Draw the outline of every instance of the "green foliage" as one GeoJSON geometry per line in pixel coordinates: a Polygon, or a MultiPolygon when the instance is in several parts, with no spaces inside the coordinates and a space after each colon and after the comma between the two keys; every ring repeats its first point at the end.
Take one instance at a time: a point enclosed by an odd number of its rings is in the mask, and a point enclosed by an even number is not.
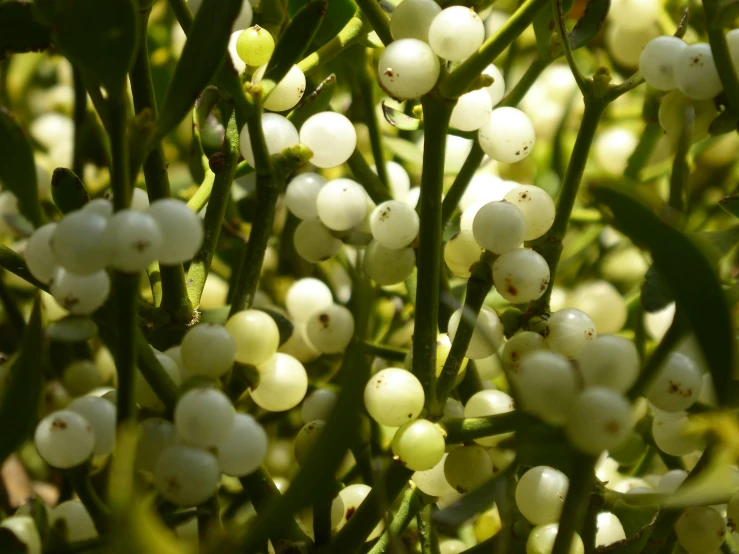
{"type": "Polygon", "coordinates": [[[240,0],[204,0],[201,8],[198,12],[190,29],[184,49],[176,67],[158,117],[152,143],[157,142],[179,123],[190,111],[201,92],[216,74],[226,56],[231,27],[239,12],[241,5],[240,0]]]}
{"type": "Polygon", "coordinates": [[[612,188],[600,187],[593,191],[595,199],[604,204],[613,212],[616,226],[637,244],[646,246],[651,252],[655,266],[669,286],[678,305],[686,314],[710,369],[720,403],[727,404],[732,400],[729,396],[733,373],[734,341],[729,310],[718,278],[712,265],[698,246],[681,232],[654,215],[655,211],[643,203],[612,188]],[[687,266],[691,271],[684,271],[687,266]]]}
{"type": "MultiPolygon", "coordinates": [[[[326,43],[339,33],[339,32],[355,13],[357,8],[353,0],[331,0],[327,3],[325,15],[311,43],[311,51],[326,43]]],[[[295,16],[299,10],[313,0],[288,0],[288,13],[291,18],[295,16]]]]}
{"type": "Polygon", "coordinates": [[[89,195],[84,185],[78,176],[71,170],[64,168],[57,168],[52,175],[52,197],[57,208],[64,214],[79,209],[89,202],[89,195]]]}
{"type": "Polygon", "coordinates": [[[0,60],[11,54],[47,50],[51,45],[51,33],[49,28],[40,21],[32,3],[15,1],[0,2],[0,60]]]}
{"type": "Polygon", "coordinates": [[[8,384],[0,399],[0,417],[2,421],[15,422],[0,436],[0,460],[3,461],[21,445],[35,427],[36,415],[41,393],[42,380],[41,371],[43,348],[43,340],[42,321],[40,300],[36,298],[31,317],[24,334],[18,354],[11,362],[8,384]]]}
{"type": "Polygon", "coordinates": [[[34,158],[30,145],[21,127],[11,113],[4,108],[0,107],[0,151],[0,179],[5,189],[10,190],[18,198],[20,211],[33,225],[40,226],[43,220],[38,199],[37,180],[34,158]]]}
{"type": "Polygon", "coordinates": [[[138,23],[135,0],[109,0],[105,2],[94,0],[78,0],[71,2],[64,0],[36,0],[40,13],[50,24],[54,44],[72,61],[77,64],[90,76],[105,87],[111,96],[119,96],[123,94],[127,74],[132,66],[138,40],[138,23]]]}

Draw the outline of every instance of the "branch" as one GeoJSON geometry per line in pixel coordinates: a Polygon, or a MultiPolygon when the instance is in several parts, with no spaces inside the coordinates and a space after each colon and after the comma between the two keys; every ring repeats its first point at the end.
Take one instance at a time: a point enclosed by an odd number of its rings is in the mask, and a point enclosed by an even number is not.
{"type": "Polygon", "coordinates": [[[489,416],[474,418],[442,420],[441,422],[447,430],[446,444],[465,443],[480,438],[512,432],[518,429],[525,419],[517,410],[505,413],[489,416]]]}
{"type": "Polygon", "coordinates": [[[378,36],[385,46],[389,45],[394,40],[390,31],[389,20],[382,8],[377,0],[356,0],[357,5],[367,19],[378,36]]]}
{"type": "Polygon", "coordinates": [[[366,35],[369,25],[359,16],[354,16],[334,38],[296,64],[306,74],[312,71],[320,65],[332,59],[350,46],[358,42],[366,35]]]}
{"type": "Polygon", "coordinates": [[[563,9],[562,4],[562,0],[554,0],[553,5],[554,15],[554,19],[557,29],[564,51],[565,57],[580,91],[584,94],[590,93],[590,84],[581,71],[574,57],[573,51],[565,25],[563,9]]]}

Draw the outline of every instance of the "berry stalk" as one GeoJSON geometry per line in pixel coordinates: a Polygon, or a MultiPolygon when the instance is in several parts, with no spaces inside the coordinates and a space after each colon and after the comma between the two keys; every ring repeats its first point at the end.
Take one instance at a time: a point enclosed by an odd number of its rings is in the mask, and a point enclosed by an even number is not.
{"type": "MultiPolygon", "coordinates": [[[[153,116],[157,116],[157,107],[150,67],[147,37],[148,20],[151,10],[145,10],[139,14],[141,28],[138,52],[130,76],[134,108],[137,114],[145,110],[150,110],[153,116]]],[[[188,297],[185,281],[185,275],[182,263],[171,266],[159,266],[159,274],[161,278],[161,297],[157,298],[156,289],[159,287],[153,287],[155,294],[155,305],[160,299],[162,308],[173,315],[176,320],[187,322],[192,318],[192,305],[188,297]]],[[[161,141],[157,141],[152,147],[143,164],[143,170],[150,202],[163,198],[172,197],[161,141]]]]}
{"type": "Polygon", "coordinates": [[[554,279],[562,251],[562,242],[566,233],[582,179],[590,150],[595,136],[600,119],[608,103],[602,99],[585,96],[585,109],[581,125],[576,138],[569,164],[567,168],[557,201],[556,215],[552,226],[545,236],[540,239],[534,249],[543,256],[549,266],[551,277],[546,291],[542,297],[534,302],[532,306],[535,314],[549,313],[549,304],[554,283],[554,279]]]}
{"type": "Polygon", "coordinates": [[[435,372],[437,325],[439,305],[440,286],[438,277],[441,271],[442,255],[441,248],[442,240],[441,200],[446,142],[445,137],[453,107],[452,103],[431,92],[422,98],[422,103],[426,116],[424,132],[425,142],[423,157],[423,170],[421,180],[419,245],[417,263],[417,276],[416,307],[413,349],[413,364],[412,371],[423,385],[427,407],[435,412],[436,394],[436,376],[435,372]]]}
{"type": "Polygon", "coordinates": [[[475,329],[479,314],[485,299],[493,285],[491,262],[490,257],[483,254],[480,261],[471,267],[471,275],[468,281],[463,312],[448,355],[436,384],[437,401],[431,413],[432,417],[439,417],[443,412],[443,408],[454,386],[455,381],[465,357],[466,352],[475,329]]]}

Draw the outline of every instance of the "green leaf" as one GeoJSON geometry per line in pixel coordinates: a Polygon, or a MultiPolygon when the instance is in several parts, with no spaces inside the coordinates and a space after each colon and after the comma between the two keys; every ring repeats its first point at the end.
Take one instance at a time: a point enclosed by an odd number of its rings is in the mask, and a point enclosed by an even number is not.
{"type": "Polygon", "coordinates": [[[288,118],[298,130],[306,120],[313,115],[328,110],[332,95],[336,85],[336,76],[331,74],[319,84],[313,92],[309,95],[304,97],[288,116],[288,118]]]}
{"type": "Polygon", "coordinates": [[[56,168],[53,173],[51,183],[51,187],[52,197],[58,209],[64,214],[79,209],[89,202],[89,195],[84,185],[77,175],[71,170],[64,168],[56,168]]]}
{"type": "MultiPolygon", "coordinates": [[[[555,24],[551,5],[545,5],[537,14],[532,23],[536,39],[537,51],[539,59],[544,60],[551,58],[553,54],[551,39],[555,29],[555,24]]],[[[575,0],[563,0],[562,12],[567,13],[572,7],[575,0]]],[[[557,57],[563,53],[561,46],[558,48],[557,57]]]]}
{"type": "Polygon", "coordinates": [[[11,54],[47,50],[51,45],[51,30],[39,20],[35,11],[33,4],[27,2],[7,1],[0,4],[0,60],[11,54]]]}
{"type": "Polygon", "coordinates": [[[689,7],[686,6],[683,11],[682,15],[677,28],[673,36],[680,38],[684,37],[686,33],[688,28],[689,14],[689,7]]]}
{"type": "Polygon", "coordinates": [[[0,107],[0,171],[0,180],[5,188],[13,193],[18,199],[20,212],[37,227],[41,225],[43,221],[38,196],[35,164],[32,149],[24,133],[15,118],[4,108],[0,107]]]}
{"type": "Polygon", "coordinates": [[[627,538],[604,547],[597,548],[596,553],[601,554],[607,553],[620,554],[637,554],[641,552],[650,536],[656,516],[659,510],[658,506],[632,506],[619,499],[614,505],[612,512],[618,517],[622,524],[627,538]]]}
{"type": "Polygon", "coordinates": [[[719,402],[723,405],[728,404],[731,387],[733,366],[733,335],[730,312],[724,297],[721,284],[712,264],[697,244],[677,229],[659,219],[656,215],[660,210],[650,208],[640,201],[612,188],[603,186],[592,190],[595,200],[606,205],[614,215],[615,227],[628,236],[633,242],[649,249],[655,266],[665,280],[673,294],[678,305],[687,316],[712,374],[719,402]]]}
{"type": "Polygon", "coordinates": [[[52,341],[74,343],[83,342],[97,336],[98,329],[96,323],[87,317],[81,316],[68,316],[50,325],[46,330],[46,336],[52,341]]]}
{"type": "Polygon", "coordinates": [[[667,283],[655,267],[650,266],[645,275],[645,279],[641,291],[641,302],[643,307],[646,312],[653,313],[661,310],[674,301],[674,297],[667,283]]]}
{"type": "MultiPolygon", "coordinates": [[[[352,0],[331,0],[328,4],[325,17],[318,29],[311,45],[311,49],[314,50],[323,45],[337,35],[353,16],[358,8],[352,0]]],[[[292,18],[301,8],[307,4],[308,0],[289,0],[288,12],[292,18]]]]}
{"type": "Polygon", "coordinates": [[[263,81],[270,80],[278,84],[291,68],[295,64],[302,59],[322,22],[327,11],[328,0],[308,0],[303,7],[295,13],[281,35],[265,72],[263,81]]]}
{"type": "Polygon", "coordinates": [[[40,300],[37,296],[35,301],[30,319],[22,339],[19,353],[11,362],[5,394],[0,399],[0,417],[4,421],[13,421],[13,425],[8,426],[0,436],[0,463],[16,450],[30,434],[35,426],[38,406],[41,394],[41,361],[43,346],[42,324],[40,300]]]}
{"type": "Polygon", "coordinates": [[[192,24],[181,56],[176,66],[157,120],[152,144],[157,142],[182,121],[191,109],[201,93],[218,71],[227,54],[227,49],[232,25],[238,15],[242,5],[240,0],[204,0],[192,24]]]}
{"type": "Polygon", "coordinates": [[[735,217],[739,218],[739,196],[728,196],[719,201],[719,206],[725,211],[735,217]]]}
{"type": "Polygon", "coordinates": [[[132,66],[138,41],[138,16],[133,0],[47,0],[35,0],[43,16],[51,25],[53,42],[65,56],[99,80],[111,96],[117,96],[124,93],[127,73],[132,66]]]}
{"type": "Polygon", "coordinates": [[[583,14],[574,27],[568,34],[570,43],[573,50],[583,47],[590,43],[601,31],[610,7],[610,0],[589,0],[586,6],[583,14]]]}
{"type": "Polygon", "coordinates": [[[412,131],[419,129],[421,125],[421,121],[418,119],[407,115],[402,111],[387,105],[384,100],[382,103],[383,114],[387,122],[401,130],[412,131]]]}

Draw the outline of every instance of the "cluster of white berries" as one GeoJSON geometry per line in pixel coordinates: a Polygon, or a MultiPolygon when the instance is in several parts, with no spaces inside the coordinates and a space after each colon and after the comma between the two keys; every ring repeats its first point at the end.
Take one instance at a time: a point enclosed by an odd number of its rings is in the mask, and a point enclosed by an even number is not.
{"type": "Polygon", "coordinates": [[[32,275],[41,282],[49,285],[51,293],[60,306],[74,314],[89,314],[101,307],[109,295],[110,281],[107,269],[130,273],[140,273],[156,260],[163,265],[175,265],[190,260],[200,248],[203,238],[202,220],[183,202],[172,199],[157,200],[149,206],[143,192],[136,188],[139,206],[113,213],[112,203],[106,199],[93,200],[78,210],[68,213],[58,222],[46,224],[36,230],[27,241],[24,255],[27,266],[32,275]]]}
{"type": "MultiPolygon", "coordinates": [[[[403,100],[418,98],[433,89],[439,77],[441,64],[439,58],[452,62],[463,62],[481,46],[485,38],[485,26],[474,10],[459,6],[453,6],[442,10],[434,0],[406,0],[392,13],[391,26],[394,42],[387,46],[379,59],[378,68],[379,83],[391,97],[403,100]]],[[[505,163],[513,163],[521,160],[530,154],[535,142],[534,126],[526,114],[520,110],[510,107],[493,108],[502,100],[505,90],[504,77],[496,66],[491,64],[483,71],[483,75],[493,79],[492,85],[463,94],[458,100],[452,113],[450,124],[461,131],[479,131],[478,137],[481,148],[493,159],[505,163]]]]}
{"type": "Polygon", "coordinates": [[[523,304],[540,298],[548,288],[550,276],[548,264],[540,254],[533,250],[521,247],[525,241],[531,241],[544,235],[552,225],[555,215],[554,203],[548,193],[536,186],[524,185],[513,185],[511,189],[491,176],[494,186],[471,202],[462,200],[461,205],[466,207],[462,214],[459,232],[451,238],[445,247],[444,256],[447,265],[452,272],[463,277],[469,277],[471,266],[479,260],[483,251],[488,250],[498,256],[493,266],[493,278],[497,289],[503,298],[514,304],[523,304]],[[500,199],[489,201],[490,196],[503,195],[500,199]]]}

